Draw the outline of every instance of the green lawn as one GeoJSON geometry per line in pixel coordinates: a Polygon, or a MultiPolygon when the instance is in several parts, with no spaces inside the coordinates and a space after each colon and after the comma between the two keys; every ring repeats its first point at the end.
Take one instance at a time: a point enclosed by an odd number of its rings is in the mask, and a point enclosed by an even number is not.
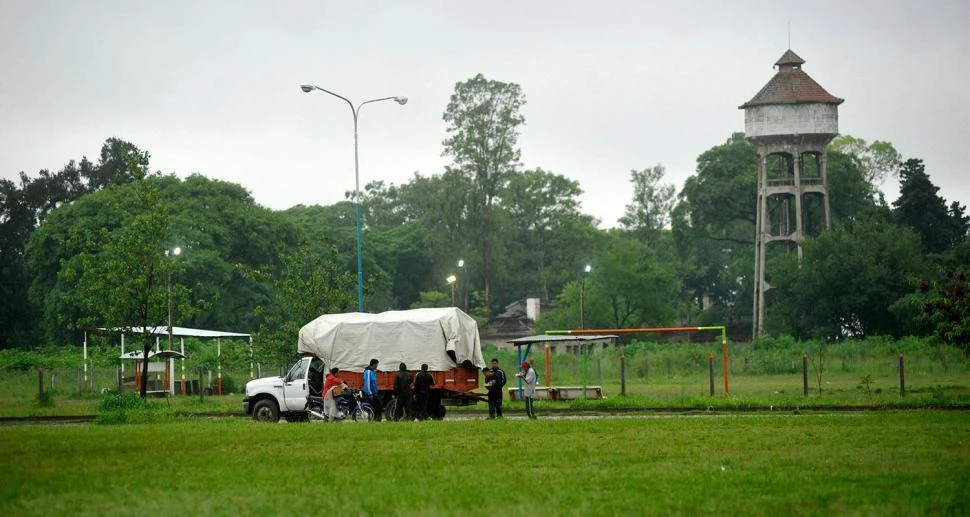
{"type": "Polygon", "coordinates": [[[966,515],[970,510],[966,489],[970,471],[970,413],[939,411],[885,411],[832,414],[788,411],[746,415],[679,416],[488,421],[472,419],[431,422],[356,424],[261,424],[241,419],[192,420],[140,425],[0,426],[0,515],[278,515],[299,513],[353,515],[581,515],[717,514],[738,515],[966,515]]]}

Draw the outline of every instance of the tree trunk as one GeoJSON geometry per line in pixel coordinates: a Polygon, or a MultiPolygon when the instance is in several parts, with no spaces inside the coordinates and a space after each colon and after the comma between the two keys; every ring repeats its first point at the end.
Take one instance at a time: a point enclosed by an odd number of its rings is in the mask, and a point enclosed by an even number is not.
{"type": "Polygon", "coordinates": [[[142,362],[143,362],[141,374],[142,379],[141,380],[140,395],[143,399],[147,398],[148,363],[149,364],[148,358],[151,348],[151,343],[150,341],[144,345],[142,362]]]}

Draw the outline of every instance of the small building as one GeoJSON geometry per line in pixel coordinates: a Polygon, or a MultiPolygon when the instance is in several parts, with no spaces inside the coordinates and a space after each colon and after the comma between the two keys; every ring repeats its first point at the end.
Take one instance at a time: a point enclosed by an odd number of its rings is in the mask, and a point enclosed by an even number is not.
{"type": "Polygon", "coordinates": [[[518,300],[507,305],[502,313],[490,321],[479,330],[482,341],[497,341],[504,342],[508,340],[530,335],[538,318],[540,310],[540,298],[529,298],[522,300],[518,300]]]}

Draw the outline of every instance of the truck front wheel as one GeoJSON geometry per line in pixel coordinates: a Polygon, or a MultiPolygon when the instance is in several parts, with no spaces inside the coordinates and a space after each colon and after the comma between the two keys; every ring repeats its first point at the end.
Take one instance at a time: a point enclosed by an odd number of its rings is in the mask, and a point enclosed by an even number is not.
{"type": "Polygon", "coordinates": [[[252,413],[254,421],[267,422],[279,422],[279,409],[275,401],[268,399],[263,399],[255,403],[252,413]]]}

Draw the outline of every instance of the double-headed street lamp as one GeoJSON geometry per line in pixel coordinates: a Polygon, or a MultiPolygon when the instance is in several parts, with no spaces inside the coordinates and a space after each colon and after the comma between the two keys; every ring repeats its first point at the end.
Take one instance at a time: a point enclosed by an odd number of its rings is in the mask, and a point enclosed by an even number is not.
{"type": "Polygon", "coordinates": [[[355,216],[357,259],[357,278],[358,312],[364,312],[362,256],[361,225],[362,199],[360,190],[359,179],[358,136],[358,120],[360,109],[366,104],[388,100],[393,100],[401,105],[407,104],[407,97],[393,96],[367,100],[355,106],[350,100],[338,94],[312,84],[305,84],[300,86],[303,92],[308,93],[318,90],[343,100],[348,104],[352,112],[354,127],[355,188],[355,216]]]}

